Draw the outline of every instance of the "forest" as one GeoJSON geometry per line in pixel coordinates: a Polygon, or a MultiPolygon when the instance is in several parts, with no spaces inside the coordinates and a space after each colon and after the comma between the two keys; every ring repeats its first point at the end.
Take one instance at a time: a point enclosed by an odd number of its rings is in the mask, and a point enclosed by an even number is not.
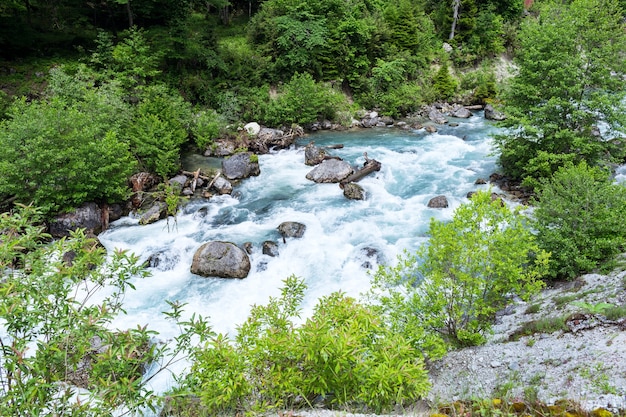
{"type": "Polygon", "coordinates": [[[317,397],[328,397],[328,404],[384,412],[424,397],[429,389],[427,365],[451,350],[484,343],[496,311],[505,306],[511,293],[527,298],[552,282],[572,280],[584,273],[615,264],[615,257],[626,249],[626,186],[613,181],[614,168],[626,162],[626,0],[261,0],[93,0],[3,0],[0,4],[0,260],[3,275],[0,293],[1,336],[0,415],[26,416],[155,415],[165,404],[172,416],[253,413],[310,406],[317,397]],[[494,201],[483,192],[455,211],[452,222],[430,222],[430,244],[375,273],[370,301],[356,300],[339,293],[320,299],[312,317],[298,324],[305,283],[297,277],[286,278],[281,296],[255,308],[234,338],[214,333],[205,317],[184,315],[184,306],[172,302],[166,315],[182,329],[173,344],[152,343],[156,333],[145,326],[114,333],[108,327],[123,310],[124,292],[133,288],[132,279],[148,274],[134,255],[120,251],[109,255],[80,230],[61,240],[51,240],[44,225],[52,216],[72,210],[89,201],[104,204],[124,202],[130,197],[129,176],[148,171],[163,181],[164,199],[168,198],[167,179],[180,172],[183,152],[205,152],[220,138],[230,138],[242,152],[242,125],[253,120],[267,127],[307,128],[325,120],[347,128],[357,111],[374,110],[396,119],[417,117],[424,105],[446,102],[472,106],[490,104],[507,116],[499,124],[507,130],[493,139],[501,174],[531,195],[532,217],[494,201]],[[152,364],[150,375],[165,371],[184,356],[193,365],[168,395],[149,391],[145,366],[152,364]],[[109,295],[95,305],[87,301],[105,287],[109,295]],[[513,63],[506,77],[497,71],[502,61],[513,63]]]}

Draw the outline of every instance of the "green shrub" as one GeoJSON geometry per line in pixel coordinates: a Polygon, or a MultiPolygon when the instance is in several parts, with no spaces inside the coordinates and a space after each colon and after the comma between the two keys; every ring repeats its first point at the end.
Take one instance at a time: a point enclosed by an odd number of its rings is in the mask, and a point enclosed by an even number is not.
{"type": "Polygon", "coordinates": [[[382,319],[371,309],[340,293],[336,293],[319,300],[312,317],[300,326],[296,325],[305,288],[303,281],[292,276],[285,281],[281,297],[270,299],[268,304],[254,307],[245,323],[240,326],[233,342],[223,335],[213,336],[206,344],[192,350],[192,365],[190,374],[184,379],[184,388],[179,392],[198,395],[209,413],[224,411],[261,411],[269,409],[311,406],[313,400],[319,396],[325,397],[330,404],[346,406],[366,406],[377,411],[391,409],[394,405],[416,400],[425,395],[429,388],[428,378],[420,356],[402,335],[391,332],[382,319]]]}
{"type": "Polygon", "coordinates": [[[118,108],[114,98],[105,94],[93,91],[88,93],[89,99],[83,102],[71,103],[56,97],[47,102],[29,102],[20,99],[14,103],[9,112],[9,118],[0,124],[0,146],[3,150],[0,160],[0,195],[15,197],[17,202],[28,204],[32,202],[48,213],[76,208],[86,201],[101,201],[116,202],[125,199],[128,193],[127,180],[134,170],[135,162],[126,142],[121,140],[114,114],[118,108]]]}
{"type": "Polygon", "coordinates": [[[0,288],[0,318],[3,324],[2,347],[0,354],[2,365],[0,392],[0,414],[7,416],[41,416],[45,415],[102,416],[123,413],[133,414],[149,410],[156,412],[159,398],[147,387],[142,370],[153,361],[162,361],[164,352],[160,346],[148,343],[155,333],[145,327],[119,332],[109,330],[113,322],[122,312],[122,300],[133,279],[147,276],[137,258],[121,251],[114,252],[105,266],[106,251],[79,231],[68,238],[50,242],[41,225],[42,214],[30,206],[22,206],[14,212],[0,214],[0,230],[2,241],[0,253],[0,267],[3,271],[3,282],[0,288]],[[99,302],[95,301],[104,287],[107,292],[99,302]]]}
{"type": "Polygon", "coordinates": [[[524,218],[519,212],[511,210],[499,201],[492,201],[489,192],[479,192],[472,197],[470,203],[458,207],[451,222],[447,223],[431,220],[429,231],[430,241],[417,252],[417,257],[405,259],[397,268],[381,268],[374,283],[388,290],[388,294],[381,299],[381,303],[393,315],[391,321],[402,321],[404,327],[424,328],[433,332],[456,346],[472,345],[484,342],[484,334],[490,330],[494,314],[506,304],[511,293],[526,298],[540,289],[542,282],[538,280],[546,269],[548,255],[538,247],[530,230],[526,227],[524,218]]]}
{"type": "Polygon", "coordinates": [[[444,61],[435,75],[433,81],[435,90],[439,99],[447,100],[453,97],[456,91],[458,84],[451,74],[448,65],[447,61],[444,61]]]}
{"type": "Polygon", "coordinates": [[[548,276],[553,279],[572,279],[581,274],[592,270],[602,263],[610,259],[622,251],[626,242],[626,224],[623,220],[626,216],[626,186],[612,183],[608,175],[596,168],[591,168],[585,162],[575,166],[571,165],[556,172],[551,180],[544,180],[537,194],[535,205],[533,226],[537,232],[538,245],[544,250],[552,253],[548,276]]]}
{"type": "Polygon", "coordinates": [[[223,122],[221,117],[214,111],[204,110],[195,114],[191,126],[191,130],[195,143],[200,150],[204,151],[212,144],[214,140],[218,138],[225,123],[223,122]]]}
{"type": "Polygon", "coordinates": [[[472,98],[475,103],[485,104],[488,100],[496,97],[497,90],[496,83],[496,78],[494,72],[486,66],[483,66],[477,70],[468,72],[461,77],[460,88],[463,91],[470,91],[472,98]]]}
{"type": "Polygon", "coordinates": [[[345,102],[342,94],[315,82],[309,74],[300,74],[296,73],[286,85],[282,88],[277,97],[270,100],[267,106],[263,121],[266,125],[275,126],[297,124],[306,125],[322,119],[334,119],[335,113],[345,102]]]}
{"type": "Polygon", "coordinates": [[[190,105],[178,94],[170,91],[163,85],[156,84],[143,89],[140,102],[135,109],[134,118],[128,131],[133,152],[138,158],[143,168],[159,175],[164,178],[176,173],[180,168],[180,154],[181,146],[186,142],[192,118],[190,105]]]}

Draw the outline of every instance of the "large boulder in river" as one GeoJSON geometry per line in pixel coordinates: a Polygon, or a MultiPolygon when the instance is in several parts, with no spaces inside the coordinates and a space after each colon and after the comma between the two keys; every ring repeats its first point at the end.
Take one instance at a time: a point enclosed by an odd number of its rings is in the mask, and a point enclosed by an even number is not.
{"type": "Polygon", "coordinates": [[[305,146],[305,164],[309,166],[314,166],[319,164],[324,160],[328,153],[322,148],[318,147],[312,142],[311,142],[305,146]]]}
{"type": "Polygon", "coordinates": [[[460,118],[470,118],[472,115],[471,111],[466,108],[467,107],[461,106],[456,106],[450,111],[450,115],[453,117],[460,118]]]}
{"type": "Polygon", "coordinates": [[[101,208],[95,203],[91,202],[83,205],[72,212],[59,215],[49,223],[48,230],[53,237],[58,238],[70,235],[70,232],[80,229],[85,229],[88,233],[96,235],[102,231],[103,227],[103,216],[101,208]]]}
{"type": "Polygon", "coordinates": [[[339,183],[353,173],[353,169],[351,165],[343,160],[333,159],[327,159],[306,174],[306,178],[317,183],[339,183]]]}
{"type": "Polygon", "coordinates": [[[484,117],[489,120],[500,121],[505,120],[506,116],[502,113],[498,111],[495,110],[492,105],[489,104],[485,106],[484,113],[484,117]]]}
{"type": "Polygon", "coordinates": [[[430,208],[447,208],[449,204],[447,199],[444,195],[440,195],[435,197],[434,197],[428,202],[427,206],[430,208]]]}
{"type": "Polygon", "coordinates": [[[257,156],[250,152],[240,152],[222,161],[222,174],[229,180],[241,179],[253,176],[258,176],[260,173],[260,169],[257,156]]]}
{"type": "Polygon", "coordinates": [[[144,225],[155,223],[159,220],[164,219],[167,215],[167,203],[160,201],[156,201],[152,206],[147,209],[141,216],[139,220],[139,224],[144,225]]]}
{"type": "Polygon", "coordinates": [[[250,260],[246,252],[233,243],[220,241],[213,241],[204,244],[195,252],[191,267],[191,273],[207,277],[236,278],[246,278],[251,268],[250,260]]]}
{"type": "Polygon", "coordinates": [[[285,238],[289,237],[290,238],[301,238],[304,234],[306,230],[306,225],[298,222],[288,221],[280,224],[277,229],[281,235],[285,238]]]}

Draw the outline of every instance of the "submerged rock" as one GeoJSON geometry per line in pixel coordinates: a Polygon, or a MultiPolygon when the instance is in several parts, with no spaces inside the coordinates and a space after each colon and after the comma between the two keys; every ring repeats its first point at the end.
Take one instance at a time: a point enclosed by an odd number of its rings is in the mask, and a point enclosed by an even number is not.
{"type": "Polygon", "coordinates": [[[434,197],[430,199],[427,205],[430,208],[447,208],[449,205],[446,196],[442,195],[434,197]]]}
{"type": "Polygon", "coordinates": [[[290,238],[301,238],[304,234],[306,230],[306,225],[298,222],[287,221],[282,223],[278,226],[278,230],[281,235],[285,238],[289,237],[290,238]]]}

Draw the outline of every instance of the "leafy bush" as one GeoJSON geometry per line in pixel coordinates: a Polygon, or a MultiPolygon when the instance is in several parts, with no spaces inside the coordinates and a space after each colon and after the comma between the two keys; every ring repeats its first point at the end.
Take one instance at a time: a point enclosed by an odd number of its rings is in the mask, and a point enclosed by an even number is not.
{"type": "Polygon", "coordinates": [[[113,332],[109,329],[113,320],[123,312],[121,303],[132,278],[146,276],[137,258],[123,252],[116,252],[105,266],[106,252],[92,239],[87,239],[80,230],[68,238],[49,243],[41,225],[42,216],[35,208],[24,206],[14,212],[0,214],[0,234],[2,241],[0,253],[0,267],[3,272],[3,282],[0,288],[0,317],[3,323],[0,354],[0,415],[12,416],[69,415],[75,416],[118,415],[150,409],[155,412],[159,400],[147,387],[142,371],[152,362],[162,359],[164,352],[160,346],[148,342],[155,333],[142,326],[123,332],[113,332]],[[97,292],[106,286],[108,294],[99,302],[93,301],[97,292]]]}
{"type": "Polygon", "coordinates": [[[507,303],[510,294],[517,294],[525,298],[538,291],[542,283],[538,279],[546,269],[548,255],[538,247],[531,232],[526,228],[524,217],[516,211],[512,211],[498,200],[492,201],[489,192],[477,192],[468,204],[458,207],[451,222],[447,223],[431,220],[429,231],[430,242],[417,251],[417,257],[402,259],[398,267],[382,267],[375,277],[375,286],[388,292],[381,297],[381,303],[392,318],[392,322],[400,322],[404,332],[417,335],[414,340],[422,340],[422,344],[437,348],[437,341],[412,330],[424,328],[433,332],[456,346],[472,345],[484,342],[484,334],[490,330],[494,314],[507,303]]]}
{"type": "Polygon", "coordinates": [[[137,106],[132,123],[128,130],[133,151],[144,168],[165,178],[177,172],[180,167],[180,153],[181,147],[186,141],[188,137],[188,131],[192,118],[190,105],[178,94],[170,91],[163,85],[156,84],[146,88],[142,92],[141,102],[137,106]]]}
{"type": "Polygon", "coordinates": [[[463,91],[469,91],[474,102],[484,104],[490,99],[495,98],[497,91],[495,74],[492,69],[485,65],[482,66],[482,67],[474,71],[467,72],[461,77],[460,88],[463,91]]]}
{"type": "Polygon", "coordinates": [[[299,124],[305,125],[321,119],[333,119],[336,111],[346,104],[343,95],[329,88],[315,82],[310,74],[300,74],[296,73],[284,87],[277,97],[270,100],[267,106],[263,120],[265,124],[272,126],[299,124]]]}
{"type": "Polygon", "coordinates": [[[562,168],[555,173],[552,179],[543,181],[538,191],[535,206],[533,227],[537,230],[538,244],[542,249],[552,253],[548,277],[555,279],[572,279],[582,273],[588,272],[623,251],[626,240],[626,186],[612,183],[607,173],[595,168],[590,167],[585,163],[562,168]]]}
{"type": "Polygon", "coordinates": [[[364,405],[377,411],[389,409],[395,405],[415,400],[427,393],[429,386],[427,375],[420,357],[403,336],[392,332],[372,309],[338,292],[319,300],[312,317],[299,327],[296,323],[305,288],[303,281],[293,276],[286,280],[280,298],[271,298],[267,305],[254,307],[245,323],[239,327],[235,340],[231,341],[223,335],[213,336],[207,344],[192,350],[192,366],[190,375],[184,379],[188,393],[199,395],[209,413],[237,410],[241,411],[306,406],[310,406],[315,397],[322,396],[331,404],[344,405],[364,405]]]}
{"type": "Polygon", "coordinates": [[[455,93],[458,86],[457,82],[450,72],[447,61],[444,61],[435,75],[433,81],[435,90],[437,94],[439,99],[447,100],[453,97],[455,93]]]}
{"type": "Polygon", "coordinates": [[[191,126],[191,130],[195,143],[201,150],[205,150],[213,141],[219,137],[222,128],[225,124],[220,117],[215,111],[204,110],[195,114],[191,126]]]}
{"type": "Polygon", "coordinates": [[[3,150],[0,160],[0,196],[15,197],[17,202],[38,204],[46,213],[75,208],[87,201],[120,201],[127,197],[127,179],[132,174],[135,164],[127,143],[121,139],[116,126],[117,120],[111,119],[118,108],[115,100],[106,94],[89,92],[89,100],[73,104],[56,97],[47,102],[27,102],[23,100],[16,101],[9,111],[9,118],[0,124],[0,146],[3,150]]]}

